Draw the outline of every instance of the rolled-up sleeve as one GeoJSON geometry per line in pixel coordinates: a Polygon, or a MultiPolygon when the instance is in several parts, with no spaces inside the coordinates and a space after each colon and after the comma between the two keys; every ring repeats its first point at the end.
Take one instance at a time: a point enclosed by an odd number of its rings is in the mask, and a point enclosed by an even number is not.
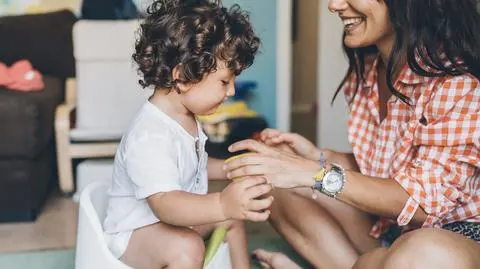
{"type": "Polygon", "coordinates": [[[446,80],[432,96],[425,108],[423,114],[427,122],[426,124],[416,124],[412,132],[412,141],[416,149],[410,161],[403,168],[393,175],[393,179],[397,181],[410,196],[397,220],[399,226],[408,225],[419,206],[428,214],[423,227],[440,226],[448,222],[468,219],[480,215],[480,172],[480,89],[477,81],[469,76],[462,76],[446,80]]]}
{"type": "Polygon", "coordinates": [[[182,189],[180,183],[180,174],[177,166],[176,159],[177,159],[172,141],[166,137],[162,136],[149,135],[145,135],[132,142],[125,156],[124,162],[126,171],[131,180],[135,191],[135,195],[137,199],[143,199],[156,193],[173,191],[182,189]]]}

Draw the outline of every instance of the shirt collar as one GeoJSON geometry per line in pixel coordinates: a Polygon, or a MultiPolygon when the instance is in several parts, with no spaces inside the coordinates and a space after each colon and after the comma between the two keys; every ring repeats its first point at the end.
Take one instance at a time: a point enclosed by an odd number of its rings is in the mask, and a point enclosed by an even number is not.
{"type": "MultiPolygon", "coordinates": [[[[403,86],[413,86],[427,82],[431,78],[423,76],[416,73],[409,67],[408,63],[405,63],[401,69],[396,80],[394,84],[395,88],[402,86],[397,84],[403,84],[403,86]]],[[[370,89],[377,83],[378,71],[377,73],[379,61],[382,59],[378,54],[373,60],[373,61],[366,73],[365,86],[370,89]]]]}

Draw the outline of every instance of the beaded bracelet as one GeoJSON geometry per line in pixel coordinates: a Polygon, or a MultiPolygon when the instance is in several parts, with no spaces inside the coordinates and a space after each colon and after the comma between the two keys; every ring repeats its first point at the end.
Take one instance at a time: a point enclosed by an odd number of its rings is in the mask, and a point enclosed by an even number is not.
{"type": "MultiPolygon", "coordinates": [[[[320,163],[320,170],[322,169],[326,169],[326,159],[322,151],[320,154],[319,165],[320,163]]],[[[312,199],[316,200],[317,196],[318,198],[318,194],[315,189],[315,188],[317,185],[317,183],[312,186],[312,199]]],[[[318,184],[321,184],[321,182],[318,182],[318,184]]]]}

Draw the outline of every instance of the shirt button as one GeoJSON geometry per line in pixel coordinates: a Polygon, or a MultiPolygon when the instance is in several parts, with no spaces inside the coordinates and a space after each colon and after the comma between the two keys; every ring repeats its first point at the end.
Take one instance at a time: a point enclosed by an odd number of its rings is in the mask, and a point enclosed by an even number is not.
{"type": "Polygon", "coordinates": [[[427,118],[426,120],[425,116],[422,116],[419,121],[422,125],[426,126],[428,123],[427,118]]]}
{"type": "Polygon", "coordinates": [[[422,165],[422,161],[421,161],[417,159],[412,163],[416,166],[421,166],[422,165]]]}

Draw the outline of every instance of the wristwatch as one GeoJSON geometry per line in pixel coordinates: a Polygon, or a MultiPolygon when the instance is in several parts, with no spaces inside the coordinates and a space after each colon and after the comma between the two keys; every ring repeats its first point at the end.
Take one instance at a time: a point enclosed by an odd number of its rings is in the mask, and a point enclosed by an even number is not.
{"type": "Polygon", "coordinates": [[[342,191],[346,181],[346,177],[344,169],[339,165],[331,162],[331,167],[328,171],[324,168],[322,168],[313,175],[313,179],[315,180],[315,184],[312,187],[313,190],[316,190],[330,197],[335,198],[342,191]]]}

